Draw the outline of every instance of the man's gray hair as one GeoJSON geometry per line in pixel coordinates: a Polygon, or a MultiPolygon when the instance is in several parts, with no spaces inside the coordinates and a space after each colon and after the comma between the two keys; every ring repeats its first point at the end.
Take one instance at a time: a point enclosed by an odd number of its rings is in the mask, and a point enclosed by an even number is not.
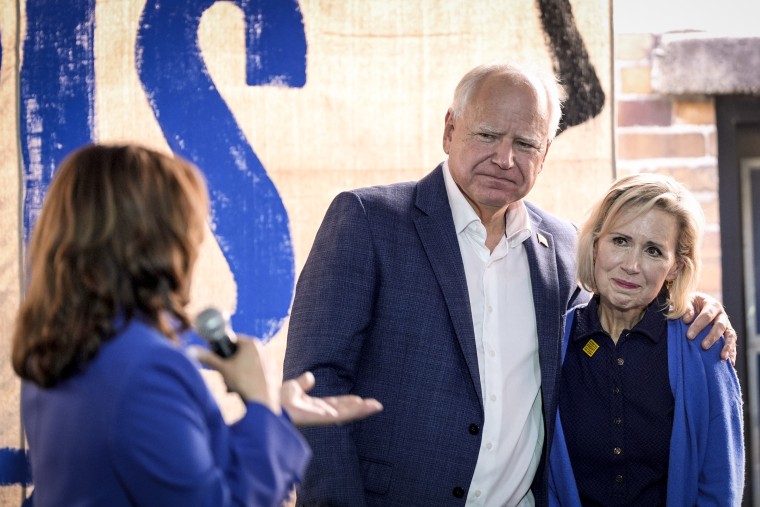
{"type": "Polygon", "coordinates": [[[480,65],[467,72],[460,81],[455,90],[451,111],[453,119],[461,118],[474,93],[486,78],[492,75],[505,75],[519,82],[529,83],[539,94],[542,88],[547,98],[548,116],[548,139],[552,141],[557,133],[562,113],[562,103],[565,97],[565,93],[556,76],[552,73],[537,67],[509,62],[511,63],[493,63],[480,65]]]}

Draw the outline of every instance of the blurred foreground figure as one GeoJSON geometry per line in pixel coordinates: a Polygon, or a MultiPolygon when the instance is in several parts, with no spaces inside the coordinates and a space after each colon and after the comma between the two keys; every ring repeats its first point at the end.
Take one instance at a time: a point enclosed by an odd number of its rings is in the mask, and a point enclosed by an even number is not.
{"type": "Polygon", "coordinates": [[[139,147],[88,145],[63,161],[51,186],[31,240],[27,291],[18,315],[13,341],[13,366],[22,380],[22,418],[28,441],[34,484],[33,505],[138,505],[175,506],[280,505],[303,474],[311,451],[280,406],[280,399],[295,424],[335,424],[380,410],[379,403],[354,397],[316,399],[304,394],[314,383],[309,372],[283,385],[280,395],[268,388],[257,341],[241,337],[235,356],[224,361],[205,350],[196,350],[195,357],[220,371],[229,388],[243,398],[246,410],[241,419],[228,427],[200,373],[198,362],[181,347],[181,335],[189,330],[189,319],[185,312],[193,267],[204,233],[208,210],[208,193],[201,173],[188,162],[139,147]]]}

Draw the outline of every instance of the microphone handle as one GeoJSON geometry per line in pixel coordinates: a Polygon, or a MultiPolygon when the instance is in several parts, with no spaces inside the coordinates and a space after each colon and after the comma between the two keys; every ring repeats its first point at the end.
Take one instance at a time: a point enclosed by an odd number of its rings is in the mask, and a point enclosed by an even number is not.
{"type": "Polygon", "coordinates": [[[237,343],[230,338],[226,333],[220,339],[215,340],[210,343],[211,349],[218,355],[223,358],[228,358],[235,354],[237,350],[237,343]]]}

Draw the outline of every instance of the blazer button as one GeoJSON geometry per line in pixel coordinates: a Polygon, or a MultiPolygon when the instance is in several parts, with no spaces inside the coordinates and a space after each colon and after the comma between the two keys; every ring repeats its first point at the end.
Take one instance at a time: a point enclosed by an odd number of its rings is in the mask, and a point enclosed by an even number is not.
{"type": "Polygon", "coordinates": [[[472,435],[476,435],[479,433],[479,429],[480,429],[478,425],[474,423],[473,423],[469,425],[469,433],[472,435]]]}
{"type": "Polygon", "coordinates": [[[455,487],[452,492],[454,497],[459,498],[463,498],[465,493],[464,489],[461,487],[455,487]]]}

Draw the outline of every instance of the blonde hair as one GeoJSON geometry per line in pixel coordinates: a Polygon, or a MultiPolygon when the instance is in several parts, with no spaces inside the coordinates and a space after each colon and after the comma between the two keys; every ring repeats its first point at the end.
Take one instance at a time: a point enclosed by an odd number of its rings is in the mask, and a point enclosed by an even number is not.
{"type": "Polygon", "coordinates": [[[695,289],[699,279],[701,264],[700,252],[704,217],[702,209],[694,197],[686,188],[671,177],[654,174],[640,174],[622,178],[613,183],[605,196],[591,209],[589,217],[579,232],[577,274],[580,285],[589,292],[598,292],[594,275],[594,257],[596,245],[599,237],[607,232],[620,216],[630,211],[645,212],[655,207],[674,217],[677,223],[678,231],[675,256],[681,267],[674,281],[663,288],[667,292],[668,318],[674,319],[683,316],[688,307],[690,296],[695,289]]]}
{"type": "Polygon", "coordinates": [[[201,173],[188,162],[137,146],[115,146],[89,145],[74,152],[63,161],[52,182],[29,246],[28,287],[17,317],[13,338],[12,363],[17,374],[46,388],[73,374],[95,356],[101,345],[115,335],[114,321],[118,315],[126,321],[138,314],[170,338],[174,338],[176,323],[182,328],[190,325],[184,310],[188,297],[191,271],[204,232],[208,206],[207,190],[201,173]]]}

